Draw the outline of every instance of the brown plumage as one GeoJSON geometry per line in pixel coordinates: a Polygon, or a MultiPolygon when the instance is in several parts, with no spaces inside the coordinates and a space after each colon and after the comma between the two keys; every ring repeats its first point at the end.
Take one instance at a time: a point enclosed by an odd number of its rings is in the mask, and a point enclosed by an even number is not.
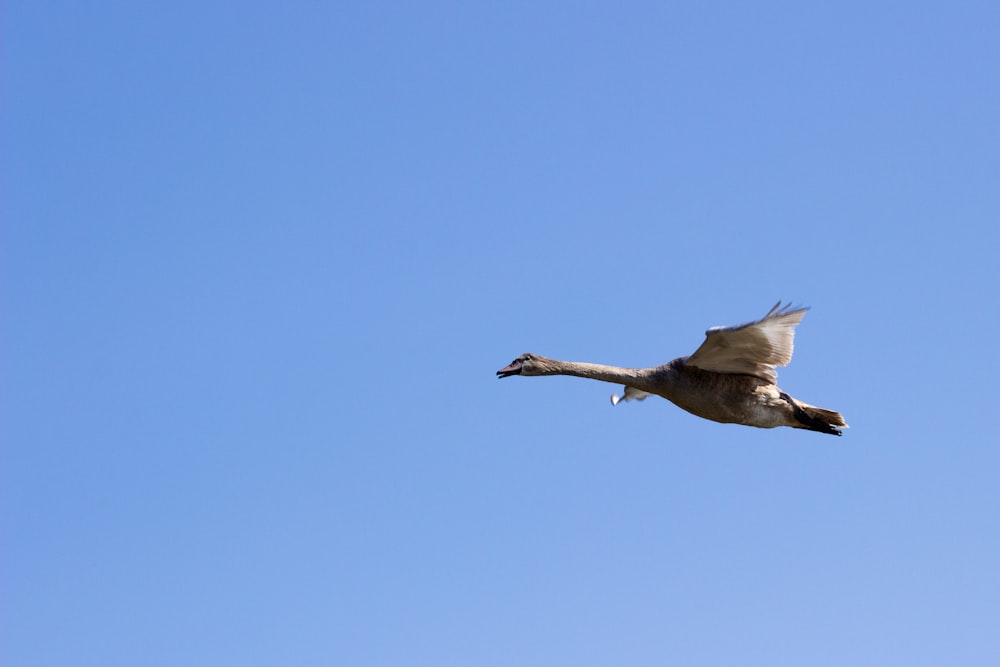
{"type": "Polygon", "coordinates": [[[641,400],[653,393],[665,398],[690,413],[716,422],[740,424],[764,428],[783,426],[806,429],[839,436],[846,423],[839,413],[807,404],[791,397],[777,386],[776,366],[786,366],[792,358],[795,329],[808,309],[783,306],[779,302],[761,320],[731,327],[715,327],[707,331],[705,340],[692,356],[678,358],[661,366],[638,369],[556,360],[529,353],[523,354],[496,374],[501,378],[517,375],[535,376],[550,375],[568,375],[624,384],[624,396],[611,395],[612,404],[616,404],[623,400],[641,400]]]}

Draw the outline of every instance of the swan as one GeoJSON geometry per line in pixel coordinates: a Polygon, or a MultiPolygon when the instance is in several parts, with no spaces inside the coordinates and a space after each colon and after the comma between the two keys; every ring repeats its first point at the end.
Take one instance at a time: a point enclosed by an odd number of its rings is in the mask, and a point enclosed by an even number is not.
{"type": "Polygon", "coordinates": [[[787,426],[839,436],[847,425],[840,413],[808,404],[792,397],[777,386],[776,366],[786,366],[792,358],[795,328],[809,308],[784,305],[779,301],[762,319],[734,326],[709,328],[703,343],[692,355],[675,359],[663,365],[649,368],[627,368],[589,363],[561,361],[526,352],[497,372],[497,377],[566,375],[624,384],[623,396],[611,395],[613,406],[623,401],[642,400],[653,394],[663,397],[688,412],[708,420],[765,428],[787,426]]]}

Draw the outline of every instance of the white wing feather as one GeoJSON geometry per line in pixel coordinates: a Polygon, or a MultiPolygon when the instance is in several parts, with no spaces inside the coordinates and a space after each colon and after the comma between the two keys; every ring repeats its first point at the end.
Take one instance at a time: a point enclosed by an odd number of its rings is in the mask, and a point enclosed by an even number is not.
{"type": "Polygon", "coordinates": [[[617,394],[612,394],[611,399],[612,405],[617,405],[620,401],[637,400],[643,400],[651,394],[626,385],[622,396],[618,396],[617,394]]]}
{"type": "Polygon", "coordinates": [[[686,360],[686,364],[704,370],[722,373],[737,373],[754,375],[775,384],[777,379],[776,366],[786,366],[790,361],[793,353],[795,328],[809,308],[792,309],[790,304],[782,307],[780,301],[761,320],[730,327],[713,327],[706,332],[706,338],[702,345],[686,360]]]}

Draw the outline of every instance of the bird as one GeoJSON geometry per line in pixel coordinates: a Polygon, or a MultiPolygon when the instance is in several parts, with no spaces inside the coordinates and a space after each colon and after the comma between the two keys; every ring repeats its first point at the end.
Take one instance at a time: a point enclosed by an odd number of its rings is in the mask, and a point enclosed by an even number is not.
{"type": "Polygon", "coordinates": [[[712,327],[706,331],[704,342],[692,355],[677,358],[663,365],[647,368],[628,368],[590,363],[562,361],[531,353],[522,354],[507,366],[497,371],[497,377],[568,375],[624,385],[623,395],[611,394],[612,405],[631,400],[643,400],[651,395],[661,396],[689,413],[712,421],[764,428],[785,426],[839,436],[848,426],[840,413],[808,404],[792,397],[777,386],[777,366],[786,366],[792,358],[795,328],[801,321],[809,307],[793,307],[779,301],[762,319],[734,326],[712,327]]]}

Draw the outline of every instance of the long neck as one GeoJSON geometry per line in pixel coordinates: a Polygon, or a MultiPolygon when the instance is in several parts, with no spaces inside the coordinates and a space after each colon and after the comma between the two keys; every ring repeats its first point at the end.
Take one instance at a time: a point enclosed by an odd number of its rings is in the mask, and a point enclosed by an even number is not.
{"type": "Polygon", "coordinates": [[[632,384],[644,377],[644,369],[625,368],[591,363],[563,361],[547,359],[542,365],[543,369],[542,375],[566,375],[592,379],[613,383],[624,384],[632,384]]]}

